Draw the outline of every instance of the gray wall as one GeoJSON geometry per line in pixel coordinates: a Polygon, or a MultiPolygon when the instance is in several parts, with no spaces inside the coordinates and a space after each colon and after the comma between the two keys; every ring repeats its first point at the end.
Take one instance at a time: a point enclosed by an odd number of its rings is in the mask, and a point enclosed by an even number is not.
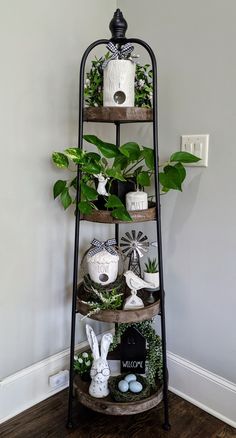
{"type": "MultiPolygon", "coordinates": [[[[60,0],[10,0],[1,0],[0,5],[0,51],[1,55],[0,110],[1,178],[0,202],[1,206],[0,225],[0,262],[1,266],[0,287],[0,378],[1,378],[62,350],[69,345],[74,223],[73,213],[66,215],[52,197],[52,185],[55,180],[64,177],[49,163],[52,151],[75,145],[77,141],[78,95],[78,73],[81,55],[90,42],[101,37],[109,37],[108,22],[115,9],[115,1],[107,0],[96,1],[60,0]]],[[[87,245],[96,230],[88,226],[86,230],[82,229],[87,245]]],[[[83,334],[76,337],[76,341],[85,338],[83,334]]],[[[97,324],[96,331],[101,331],[103,327],[97,324]]]]}
{"type": "MultiPolygon", "coordinates": [[[[235,167],[236,163],[235,131],[236,73],[235,43],[236,39],[236,4],[234,0],[203,0],[195,1],[151,0],[145,3],[139,0],[117,1],[129,24],[129,36],[138,36],[150,43],[158,57],[159,71],[160,141],[161,159],[165,159],[173,151],[179,149],[180,134],[193,134],[210,133],[209,165],[207,169],[189,169],[189,175],[183,193],[172,193],[162,198],[163,239],[165,262],[168,349],[173,352],[236,383],[236,326],[235,319],[236,297],[235,289],[236,279],[235,259],[236,237],[235,167]]],[[[150,131],[146,126],[138,130],[139,140],[147,145],[151,140],[150,131]]],[[[129,140],[133,138],[129,130],[129,140]]]]}

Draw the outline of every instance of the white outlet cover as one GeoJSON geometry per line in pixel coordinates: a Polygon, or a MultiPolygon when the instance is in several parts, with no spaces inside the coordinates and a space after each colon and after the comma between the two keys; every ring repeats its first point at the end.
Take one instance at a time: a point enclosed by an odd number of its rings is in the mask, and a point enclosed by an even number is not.
{"type": "Polygon", "coordinates": [[[186,162],[185,166],[194,167],[208,167],[208,160],[209,138],[209,134],[201,134],[199,135],[182,135],[181,138],[181,143],[180,150],[183,151],[188,152],[201,158],[201,160],[196,163],[191,163],[187,164],[186,162]]]}

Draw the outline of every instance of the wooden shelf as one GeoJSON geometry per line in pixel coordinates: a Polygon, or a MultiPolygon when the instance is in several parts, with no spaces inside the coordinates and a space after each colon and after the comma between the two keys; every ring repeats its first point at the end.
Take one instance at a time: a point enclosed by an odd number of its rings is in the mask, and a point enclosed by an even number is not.
{"type": "MultiPolygon", "coordinates": [[[[160,300],[161,299],[157,298],[154,304],[147,305],[143,308],[134,310],[104,310],[94,314],[90,316],[90,318],[99,321],[113,323],[122,323],[139,322],[152,319],[155,316],[160,313],[160,300]]],[[[89,305],[83,302],[80,298],[80,294],[82,294],[84,289],[83,283],[81,283],[78,288],[77,297],[77,302],[76,311],[83,315],[87,315],[91,309],[89,305]]],[[[158,298],[158,290],[155,294],[158,298]]],[[[145,298],[144,301],[145,304],[145,298]]]]}
{"type": "Polygon", "coordinates": [[[85,107],[83,111],[83,120],[87,122],[100,122],[113,123],[117,122],[122,123],[149,122],[153,122],[153,112],[152,108],[128,107],[85,107]]]}
{"type": "Polygon", "coordinates": [[[129,211],[131,218],[132,216],[133,222],[117,220],[111,216],[111,212],[106,210],[94,210],[90,215],[86,215],[82,214],[81,216],[81,220],[85,220],[87,221],[101,223],[114,224],[118,223],[122,224],[127,223],[131,223],[144,222],[156,220],[156,209],[154,205],[146,210],[141,210],[129,211]]]}
{"type": "Polygon", "coordinates": [[[77,374],[74,380],[74,385],[75,393],[79,402],[92,410],[103,414],[120,416],[125,415],[131,415],[140,413],[148,410],[153,408],[159,404],[162,400],[162,387],[159,388],[158,391],[153,394],[149,397],[145,399],[135,402],[121,403],[113,401],[110,395],[104,398],[99,399],[93,397],[88,394],[89,382],[83,382],[77,374]]]}

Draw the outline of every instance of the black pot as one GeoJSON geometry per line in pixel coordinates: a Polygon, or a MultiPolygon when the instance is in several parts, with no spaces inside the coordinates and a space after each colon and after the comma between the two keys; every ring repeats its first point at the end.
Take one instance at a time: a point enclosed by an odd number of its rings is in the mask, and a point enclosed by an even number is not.
{"type": "Polygon", "coordinates": [[[86,372],[82,374],[81,373],[80,377],[82,381],[89,382],[91,381],[90,373],[88,372],[86,372]]]}
{"type": "Polygon", "coordinates": [[[113,181],[111,185],[111,188],[110,193],[115,195],[119,197],[119,198],[124,204],[125,206],[125,198],[127,193],[131,191],[135,191],[136,189],[135,179],[130,179],[124,182],[122,181],[113,181]]]}
{"type": "MultiPolygon", "coordinates": [[[[131,191],[135,191],[136,187],[135,180],[129,179],[131,180],[123,181],[118,181],[116,180],[112,181],[111,187],[110,190],[110,194],[113,194],[119,197],[119,198],[123,203],[125,206],[125,198],[127,193],[131,191]]],[[[98,199],[94,203],[99,210],[103,210],[106,209],[105,206],[105,202],[106,202],[103,196],[99,195],[98,194],[98,199]]]]}

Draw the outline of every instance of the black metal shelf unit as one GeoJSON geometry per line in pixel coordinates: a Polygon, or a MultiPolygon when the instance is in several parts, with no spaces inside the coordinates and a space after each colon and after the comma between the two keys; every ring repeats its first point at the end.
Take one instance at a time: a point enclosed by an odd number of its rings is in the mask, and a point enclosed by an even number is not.
{"type": "MultiPolygon", "coordinates": [[[[163,364],[163,393],[164,417],[163,428],[168,431],[170,427],[169,421],[168,404],[168,376],[166,354],[166,339],[165,316],[165,298],[163,274],[163,261],[162,250],[161,227],[161,213],[158,168],[159,159],[158,152],[158,106],[157,83],[157,62],[152,48],[143,40],[136,38],[126,38],[127,23],[123,16],[121,11],[117,9],[111,22],[109,27],[111,31],[112,37],[110,40],[106,39],[101,39],[94,42],[86,49],[81,60],[79,84],[79,115],[78,138],[78,148],[82,148],[83,138],[84,110],[84,86],[85,66],[89,53],[96,47],[100,45],[107,45],[110,41],[119,48],[126,43],[136,44],[142,46],[149,54],[151,61],[153,73],[153,118],[152,116],[153,132],[154,166],[155,167],[154,180],[156,203],[156,218],[157,254],[159,262],[160,292],[160,307],[161,329],[162,344],[163,364]]],[[[73,288],[71,329],[70,364],[69,396],[68,407],[68,427],[73,427],[72,420],[73,386],[73,382],[74,376],[73,367],[75,344],[76,310],[78,275],[79,242],[80,238],[80,225],[81,217],[79,209],[76,209],[75,228],[74,255],[73,288]]],[[[120,147],[120,130],[121,124],[125,122],[118,120],[114,122],[116,130],[116,146],[120,147]]],[[[78,181],[76,199],[76,205],[77,207],[80,199],[80,173],[78,168],[77,175],[78,181]]],[[[119,242],[119,224],[115,224],[115,237],[117,242],[119,242]]]]}

